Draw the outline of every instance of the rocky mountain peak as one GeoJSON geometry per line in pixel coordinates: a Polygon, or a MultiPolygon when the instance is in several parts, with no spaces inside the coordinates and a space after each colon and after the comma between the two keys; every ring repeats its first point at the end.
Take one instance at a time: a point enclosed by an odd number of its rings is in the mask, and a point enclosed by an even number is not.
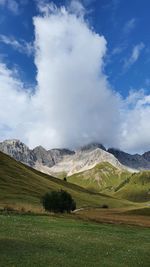
{"type": "Polygon", "coordinates": [[[34,162],[36,161],[36,157],[35,156],[32,152],[24,143],[17,139],[14,139],[10,140],[6,140],[0,143],[0,151],[2,151],[4,153],[9,155],[18,161],[20,161],[31,166],[34,166],[34,162]]]}
{"type": "Polygon", "coordinates": [[[29,149],[24,143],[17,139],[13,139],[11,140],[6,140],[0,143],[0,148],[6,151],[6,152],[9,151],[13,152],[13,150],[17,150],[16,151],[24,153],[25,152],[29,151],[29,149]]]}
{"type": "Polygon", "coordinates": [[[91,143],[86,145],[85,145],[78,149],[78,151],[82,151],[82,152],[86,151],[90,151],[94,150],[98,148],[103,150],[106,151],[106,149],[102,144],[98,143],[91,143]]]}

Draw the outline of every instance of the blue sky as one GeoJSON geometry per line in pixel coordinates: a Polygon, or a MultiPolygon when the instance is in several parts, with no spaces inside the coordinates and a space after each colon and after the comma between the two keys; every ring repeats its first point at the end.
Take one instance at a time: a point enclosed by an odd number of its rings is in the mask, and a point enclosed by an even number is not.
{"type": "Polygon", "coordinates": [[[0,115],[0,123],[1,139],[19,138],[31,147],[41,144],[46,148],[59,147],[67,147],[74,148],[89,142],[100,142],[108,147],[113,146],[133,153],[137,152],[141,153],[150,149],[150,121],[150,36],[149,32],[150,18],[149,14],[150,6],[150,0],[71,0],[54,1],[44,0],[0,0],[0,96],[1,100],[0,115]]]}
{"type": "MultiPolygon", "coordinates": [[[[116,0],[86,1],[81,1],[87,10],[86,18],[95,31],[105,37],[107,41],[107,51],[105,63],[105,72],[112,86],[124,96],[126,96],[131,88],[137,90],[141,88],[149,89],[150,81],[150,37],[148,25],[150,25],[150,15],[149,17],[150,4],[150,0],[132,0],[116,0]],[[143,47],[139,50],[139,54],[136,59],[130,62],[133,51],[136,46],[143,47]]],[[[34,30],[32,18],[38,14],[37,4],[35,0],[29,1],[30,0],[14,1],[16,4],[13,10],[13,3],[11,8],[7,3],[7,1],[1,0],[0,9],[0,34],[9,37],[7,38],[13,37],[19,42],[22,40],[33,43],[34,39],[34,30]]],[[[35,68],[33,55],[28,55],[22,52],[18,52],[14,47],[1,41],[0,46],[0,51],[1,57],[4,57],[8,65],[9,66],[16,65],[25,82],[30,83],[35,83],[36,68],[35,68]]],[[[55,0],[54,3],[59,6],[64,5],[68,5],[69,1],[61,1],[55,0]]]]}

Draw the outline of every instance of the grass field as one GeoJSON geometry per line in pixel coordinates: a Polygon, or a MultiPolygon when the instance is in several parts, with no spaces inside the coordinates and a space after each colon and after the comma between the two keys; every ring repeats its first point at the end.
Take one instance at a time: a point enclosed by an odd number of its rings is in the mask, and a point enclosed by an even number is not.
{"type": "MultiPolygon", "coordinates": [[[[0,152],[0,206],[1,210],[0,217],[0,267],[30,267],[34,266],[49,267],[120,267],[150,267],[149,241],[150,237],[150,222],[149,217],[150,213],[149,202],[141,203],[135,203],[114,197],[92,192],[78,185],[67,182],[39,172],[29,167],[18,162],[6,155],[0,152]],[[69,215],[47,215],[44,211],[40,202],[42,196],[48,191],[62,189],[68,191],[76,201],[78,210],[73,214],[69,215]],[[18,210],[10,212],[5,211],[6,206],[18,210]],[[98,208],[105,204],[109,209],[98,208]],[[127,226],[128,224],[137,226],[127,226]],[[107,222],[111,224],[103,224],[107,222]]],[[[112,188],[115,183],[115,179],[120,182],[119,186],[116,191],[116,195],[120,196],[126,186],[135,189],[136,184],[142,188],[146,189],[149,182],[149,175],[139,176],[133,176],[131,180],[127,178],[127,182],[122,184],[122,177],[112,177],[113,181],[105,173],[105,179],[112,188]]],[[[143,201],[141,196],[140,201],[143,201]]]]}
{"type": "Polygon", "coordinates": [[[85,222],[68,218],[60,218],[49,216],[7,215],[0,215],[0,266],[3,267],[25,267],[37,266],[40,267],[86,267],[137,267],[150,267],[150,252],[149,247],[150,233],[150,229],[146,228],[116,225],[100,224],[85,222]]]}

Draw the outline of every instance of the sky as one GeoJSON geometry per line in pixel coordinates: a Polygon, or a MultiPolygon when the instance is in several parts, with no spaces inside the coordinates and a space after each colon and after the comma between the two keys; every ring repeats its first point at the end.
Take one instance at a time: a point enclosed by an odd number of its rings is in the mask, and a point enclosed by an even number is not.
{"type": "Polygon", "coordinates": [[[132,153],[141,153],[150,150],[150,38],[149,30],[150,20],[149,12],[150,6],[149,0],[67,0],[56,1],[42,0],[0,0],[0,141],[14,138],[22,141],[32,148],[39,145],[49,149],[56,147],[76,148],[87,143],[98,142],[108,147],[114,147],[132,153]]]}

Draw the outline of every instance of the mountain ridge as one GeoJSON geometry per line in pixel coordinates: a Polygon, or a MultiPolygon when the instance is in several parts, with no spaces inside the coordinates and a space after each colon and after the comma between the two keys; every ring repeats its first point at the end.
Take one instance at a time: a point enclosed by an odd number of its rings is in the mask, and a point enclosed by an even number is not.
{"type": "Polygon", "coordinates": [[[74,173],[86,170],[92,168],[97,164],[104,161],[108,161],[114,166],[118,168],[123,169],[124,168],[120,162],[111,154],[107,152],[105,147],[101,144],[97,143],[90,144],[83,146],[75,151],[67,149],[55,149],[47,150],[41,146],[38,146],[33,149],[29,149],[25,144],[18,140],[12,139],[14,140],[6,140],[0,143],[0,151],[1,151],[9,155],[15,159],[32,167],[48,174],[52,174],[60,172],[64,172],[68,175],[72,175],[74,173]]]}
{"type": "Polygon", "coordinates": [[[32,167],[40,171],[50,174],[60,173],[62,172],[69,176],[79,172],[85,171],[92,168],[98,164],[102,162],[108,162],[119,169],[125,170],[124,169],[128,170],[132,172],[138,170],[150,170],[150,151],[145,152],[143,155],[136,154],[132,155],[121,150],[112,148],[106,149],[102,144],[98,143],[92,143],[82,146],[75,151],[64,148],[63,149],[57,148],[47,150],[40,145],[32,149],[31,149],[18,139],[11,139],[0,142],[0,150],[4,153],[9,155],[15,159],[32,167]]]}
{"type": "Polygon", "coordinates": [[[124,165],[134,169],[141,170],[150,170],[150,151],[148,151],[141,155],[139,154],[130,154],[126,152],[122,151],[118,149],[113,148],[109,148],[107,151],[115,156],[119,161],[121,163],[124,165]]]}

